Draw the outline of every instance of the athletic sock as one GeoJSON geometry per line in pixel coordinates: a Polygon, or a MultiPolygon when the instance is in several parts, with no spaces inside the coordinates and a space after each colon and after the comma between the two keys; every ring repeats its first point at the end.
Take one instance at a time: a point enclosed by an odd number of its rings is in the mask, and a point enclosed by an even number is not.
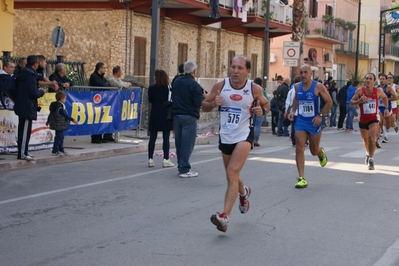
{"type": "Polygon", "coordinates": [[[387,131],[386,126],[383,126],[383,133],[384,137],[387,137],[387,131]]]}

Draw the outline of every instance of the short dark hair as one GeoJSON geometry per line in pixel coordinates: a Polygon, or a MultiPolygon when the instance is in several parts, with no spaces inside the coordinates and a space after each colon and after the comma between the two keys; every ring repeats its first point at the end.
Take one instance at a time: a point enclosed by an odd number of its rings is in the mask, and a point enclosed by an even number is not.
{"type": "Polygon", "coordinates": [[[95,71],[99,71],[98,70],[105,65],[104,64],[103,62],[98,62],[95,67],[95,71]]]}
{"type": "Polygon", "coordinates": [[[37,55],[39,61],[42,61],[46,60],[46,57],[42,55],[37,55]]]}
{"type": "Polygon", "coordinates": [[[6,66],[7,68],[10,64],[11,63],[13,62],[9,60],[5,60],[4,62],[3,60],[3,70],[6,66]]]}
{"type": "Polygon", "coordinates": [[[57,91],[55,96],[57,101],[59,101],[67,96],[65,92],[61,90],[57,91]]]}
{"type": "Polygon", "coordinates": [[[358,86],[360,82],[357,80],[356,79],[353,83],[354,88],[355,87],[358,86]]]}
{"type": "Polygon", "coordinates": [[[27,57],[21,57],[20,59],[19,57],[18,64],[22,63],[22,61],[27,60],[27,57]]]}
{"type": "Polygon", "coordinates": [[[334,78],[331,76],[330,76],[328,77],[328,81],[330,81],[334,78]]]}
{"type": "Polygon", "coordinates": [[[352,81],[347,81],[346,85],[348,86],[348,87],[352,85],[352,81]]]}
{"type": "Polygon", "coordinates": [[[387,79],[387,75],[383,73],[382,72],[379,76],[380,79],[382,75],[384,77],[387,79]]]}
{"type": "Polygon", "coordinates": [[[260,86],[262,86],[263,81],[262,80],[262,79],[258,77],[256,78],[255,78],[253,82],[256,84],[260,86]]]}
{"type": "Polygon", "coordinates": [[[283,80],[283,77],[280,75],[278,75],[276,80],[283,80]]]}
{"type": "Polygon", "coordinates": [[[277,90],[274,90],[273,93],[273,95],[278,95],[277,90]]]}
{"type": "Polygon", "coordinates": [[[179,73],[184,74],[184,64],[180,64],[178,67],[178,69],[179,73]]]}
{"type": "Polygon", "coordinates": [[[121,69],[121,67],[119,66],[115,66],[112,71],[113,75],[114,74],[118,73],[121,69]]]}
{"type": "Polygon", "coordinates": [[[40,62],[39,61],[39,59],[37,55],[29,55],[27,58],[27,65],[32,66],[36,63],[40,62]]]}

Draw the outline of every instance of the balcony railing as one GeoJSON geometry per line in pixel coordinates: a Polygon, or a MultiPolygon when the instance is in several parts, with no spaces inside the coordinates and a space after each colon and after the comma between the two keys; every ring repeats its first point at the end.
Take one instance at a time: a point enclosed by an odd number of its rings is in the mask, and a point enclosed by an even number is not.
{"type": "Polygon", "coordinates": [[[334,22],[334,21],[330,22],[324,21],[321,19],[308,19],[305,31],[306,37],[319,36],[337,41],[338,42],[345,42],[347,39],[349,30],[341,25],[334,22]]]}
{"type": "Polygon", "coordinates": [[[385,55],[391,55],[397,57],[399,57],[399,47],[393,46],[386,46],[385,49],[385,55]]]}
{"type": "MultiPolygon", "coordinates": [[[[357,44],[355,39],[350,39],[350,40],[340,45],[341,46],[337,49],[336,50],[340,52],[347,53],[351,53],[356,54],[356,44],[357,44]]],[[[369,55],[369,44],[361,41],[359,43],[359,55],[362,56],[368,57],[369,55]]]]}
{"type": "MultiPolygon", "coordinates": [[[[269,16],[270,20],[286,24],[292,24],[292,8],[278,1],[270,1],[270,12],[269,16]]],[[[253,8],[250,8],[246,15],[265,18],[266,6],[266,0],[254,2],[253,8]]],[[[234,0],[219,0],[219,7],[220,7],[232,10],[234,7],[234,0]]],[[[200,0],[198,1],[208,3],[210,0],[200,0]]]]}

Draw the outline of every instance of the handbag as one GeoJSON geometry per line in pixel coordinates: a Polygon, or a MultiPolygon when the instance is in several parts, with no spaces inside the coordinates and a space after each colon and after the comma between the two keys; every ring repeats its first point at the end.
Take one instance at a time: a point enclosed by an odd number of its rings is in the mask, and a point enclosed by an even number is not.
{"type": "Polygon", "coordinates": [[[168,101],[164,103],[164,105],[167,109],[167,121],[173,121],[172,108],[172,100],[171,98],[172,94],[171,90],[171,86],[169,83],[168,88],[169,91],[168,96],[168,101]]]}

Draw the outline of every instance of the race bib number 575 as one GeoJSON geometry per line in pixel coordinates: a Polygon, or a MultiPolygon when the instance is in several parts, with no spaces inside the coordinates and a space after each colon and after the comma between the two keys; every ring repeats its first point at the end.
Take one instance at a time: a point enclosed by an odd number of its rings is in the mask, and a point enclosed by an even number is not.
{"type": "Polygon", "coordinates": [[[225,128],[223,129],[233,130],[237,128],[240,122],[241,116],[241,108],[231,107],[221,107],[220,110],[221,127],[225,128]]]}

